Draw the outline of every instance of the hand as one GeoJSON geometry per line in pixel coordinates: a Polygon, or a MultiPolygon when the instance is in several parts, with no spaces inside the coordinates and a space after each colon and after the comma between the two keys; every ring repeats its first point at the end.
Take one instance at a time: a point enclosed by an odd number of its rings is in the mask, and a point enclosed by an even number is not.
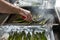
{"type": "Polygon", "coordinates": [[[19,14],[21,15],[24,20],[28,21],[32,21],[32,16],[30,11],[23,9],[22,8],[20,12],[19,10],[19,14]]]}

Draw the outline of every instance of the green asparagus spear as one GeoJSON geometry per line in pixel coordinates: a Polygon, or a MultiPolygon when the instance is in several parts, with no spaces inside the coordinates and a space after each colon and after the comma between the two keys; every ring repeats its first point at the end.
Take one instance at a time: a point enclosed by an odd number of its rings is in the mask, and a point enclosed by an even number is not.
{"type": "Polygon", "coordinates": [[[31,40],[31,36],[29,31],[27,35],[28,40],[31,40]]]}
{"type": "Polygon", "coordinates": [[[36,32],[35,36],[35,40],[36,40],[40,39],[38,37],[38,33],[36,32]]]}
{"type": "Polygon", "coordinates": [[[46,31],[42,32],[41,36],[41,40],[47,40],[46,35],[45,37],[45,32],[46,31]]]}
{"type": "Polygon", "coordinates": [[[32,31],[31,40],[34,40],[34,33],[32,31]]]}
{"type": "Polygon", "coordinates": [[[41,32],[38,33],[39,37],[39,40],[41,40],[41,32]]]}
{"type": "Polygon", "coordinates": [[[19,18],[14,21],[12,22],[19,23],[29,23],[29,22],[24,20],[20,18],[19,18]]]}
{"type": "Polygon", "coordinates": [[[25,32],[23,30],[22,32],[23,36],[23,40],[27,40],[27,37],[25,32]]]}
{"type": "Polygon", "coordinates": [[[22,35],[24,34],[20,33],[19,36],[20,38],[18,39],[22,40],[22,35]]]}
{"type": "Polygon", "coordinates": [[[38,32],[36,32],[37,39],[40,40],[41,40],[40,36],[38,32]]]}
{"type": "Polygon", "coordinates": [[[12,40],[12,35],[9,35],[8,40],[12,40]]]}
{"type": "Polygon", "coordinates": [[[20,40],[20,34],[18,32],[16,35],[16,39],[19,40],[20,40]]]}
{"type": "Polygon", "coordinates": [[[23,37],[23,40],[27,40],[27,38],[26,33],[23,37]]]}
{"type": "Polygon", "coordinates": [[[34,30],[32,33],[31,40],[37,40],[36,33],[35,35],[34,30]]]}
{"type": "Polygon", "coordinates": [[[18,35],[17,31],[15,32],[14,32],[13,36],[13,40],[17,40],[18,38],[17,37],[17,33],[18,35]]]}

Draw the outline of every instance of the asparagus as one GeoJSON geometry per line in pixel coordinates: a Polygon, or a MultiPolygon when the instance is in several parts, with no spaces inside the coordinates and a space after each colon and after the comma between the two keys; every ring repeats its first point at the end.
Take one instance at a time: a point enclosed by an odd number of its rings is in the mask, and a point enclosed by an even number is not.
{"type": "Polygon", "coordinates": [[[38,32],[36,32],[37,40],[41,40],[40,36],[38,32]]]}
{"type": "Polygon", "coordinates": [[[16,32],[14,32],[13,36],[13,40],[18,40],[17,36],[18,36],[17,30],[16,32]]]}
{"type": "Polygon", "coordinates": [[[29,31],[27,35],[26,35],[25,31],[23,31],[19,33],[16,32],[18,31],[14,32],[14,34],[10,34],[9,38],[7,39],[10,40],[47,40],[46,36],[45,35],[45,31],[41,32],[43,33],[39,32],[40,33],[36,32],[36,35],[33,30],[32,35],[31,35],[29,31]]]}
{"type": "Polygon", "coordinates": [[[13,40],[13,32],[12,30],[9,34],[8,40],[13,40]],[[11,35],[11,33],[12,33],[12,34],[11,35]]]}
{"type": "Polygon", "coordinates": [[[41,40],[41,33],[39,31],[38,36],[39,34],[39,40],[41,40]]]}
{"type": "Polygon", "coordinates": [[[46,31],[42,32],[41,36],[41,40],[47,40],[46,35],[45,37],[45,32],[46,31]]]}
{"type": "Polygon", "coordinates": [[[31,37],[30,32],[28,32],[27,37],[28,40],[31,40],[31,37]]]}
{"type": "Polygon", "coordinates": [[[34,40],[34,32],[32,32],[31,39],[32,40],[34,40]]]}
{"type": "Polygon", "coordinates": [[[21,31],[19,34],[19,40],[22,40],[22,35],[23,35],[21,31]]]}
{"type": "Polygon", "coordinates": [[[23,40],[27,40],[26,34],[23,30],[22,32],[23,36],[23,40]]]}
{"type": "Polygon", "coordinates": [[[34,38],[36,39],[34,40],[38,40],[37,34],[36,33],[34,38]]]}
{"type": "Polygon", "coordinates": [[[31,40],[37,40],[37,36],[36,35],[34,32],[34,30],[32,33],[31,40]]]}
{"type": "Polygon", "coordinates": [[[9,35],[8,40],[12,40],[12,35],[9,35]]]}
{"type": "Polygon", "coordinates": [[[14,21],[12,22],[19,23],[29,23],[29,22],[24,20],[20,18],[19,18],[14,21]]]}

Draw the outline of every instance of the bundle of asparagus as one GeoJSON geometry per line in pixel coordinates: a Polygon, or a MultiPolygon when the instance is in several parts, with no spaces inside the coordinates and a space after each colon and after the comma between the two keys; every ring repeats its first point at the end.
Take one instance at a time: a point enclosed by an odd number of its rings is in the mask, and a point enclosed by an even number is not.
{"type": "Polygon", "coordinates": [[[50,19],[46,19],[42,18],[41,20],[37,21],[33,21],[33,20],[29,22],[22,19],[23,18],[18,18],[14,21],[12,22],[15,23],[25,23],[29,24],[36,23],[43,25],[47,23],[49,20],[50,19]]]}
{"type": "Polygon", "coordinates": [[[45,31],[41,32],[43,33],[39,32],[35,32],[37,33],[32,32],[32,35],[29,31],[26,35],[26,32],[24,31],[18,33],[16,30],[15,32],[11,32],[14,34],[9,34],[8,40],[47,40],[46,36],[45,35],[45,31]]]}

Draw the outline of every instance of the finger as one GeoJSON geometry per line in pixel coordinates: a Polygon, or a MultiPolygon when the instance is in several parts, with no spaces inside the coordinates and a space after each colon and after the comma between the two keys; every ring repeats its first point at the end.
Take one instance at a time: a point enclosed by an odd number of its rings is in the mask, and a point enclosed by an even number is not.
{"type": "Polygon", "coordinates": [[[27,17],[23,20],[30,21],[32,20],[32,16],[30,12],[30,11],[24,9],[23,12],[26,16],[27,17]]]}
{"type": "Polygon", "coordinates": [[[23,13],[18,13],[21,15],[22,19],[26,19],[28,17],[23,13]]]}
{"type": "Polygon", "coordinates": [[[32,15],[29,13],[25,13],[27,16],[27,21],[32,21],[32,15]]]}
{"type": "Polygon", "coordinates": [[[32,20],[32,14],[30,12],[30,20],[32,20]]]}
{"type": "Polygon", "coordinates": [[[32,15],[30,11],[28,11],[27,14],[29,20],[32,20],[32,15]]]}
{"type": "Polygon", "coordinates": [[[25,19],[27,17],[23,16],[22,15],[22,19],[25,19]]]}
{"type": "Polygon", "coordinates": [[[31,14],[28,14],[28,20],[31,21],[32,21],[32,17],[31,14]]]}
{"type": "Polygon", "coordinates": [[[29,18],[30,15],[29,14],[30,12],[26,10],[23,10],[23,13],[27,16],[25,17],[28,17],[23,20],[29,21],[30,17],[29,18]]]}

